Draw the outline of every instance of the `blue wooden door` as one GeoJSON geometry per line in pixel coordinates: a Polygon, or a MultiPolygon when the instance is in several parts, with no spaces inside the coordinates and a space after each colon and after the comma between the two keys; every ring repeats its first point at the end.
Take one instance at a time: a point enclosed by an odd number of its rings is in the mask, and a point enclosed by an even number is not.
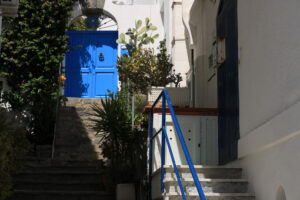
{"type": "Polygon", "coordinates": [[[65,96],[70,97],[93,98],[103,98],[108,94],[107,89],[113,92],[117,92],[117,83],[118,75],[116,66],[117,58],[117,43],[115,42],[118,36],[117,31],[70,31],[66,34],[69,36],[69,46],[70,50],[66,55],[66,73],[65,96]]]}

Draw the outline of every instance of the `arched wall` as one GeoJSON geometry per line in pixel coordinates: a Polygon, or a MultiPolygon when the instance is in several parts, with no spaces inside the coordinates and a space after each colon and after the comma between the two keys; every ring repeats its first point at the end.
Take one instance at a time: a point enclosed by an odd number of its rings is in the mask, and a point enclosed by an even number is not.
{"type": "Polygon", "coordinates": [[[160,9],[159,4],[132,5],[117,5],[112,3],[112,1],[104,0],[99,0],[95,3],[88,5],[78,2],[74,5],[69,22],[70,25],[73,20],[80,16],[85,15],[85,12],[102,12],[110,17],[116,21],[118,25],[118,30],[119,34],[127,32],[128,28],[131,28],[135,26],[135,22],[140,19],[144,21],[144,19],[148,17],[150,19],[151,23],[158,27],[157,32],[160,36],[153,45],[155,51],[159,45],[159,41],[163,39],[165,35],[162,20],[160,16],[160,9]]]}

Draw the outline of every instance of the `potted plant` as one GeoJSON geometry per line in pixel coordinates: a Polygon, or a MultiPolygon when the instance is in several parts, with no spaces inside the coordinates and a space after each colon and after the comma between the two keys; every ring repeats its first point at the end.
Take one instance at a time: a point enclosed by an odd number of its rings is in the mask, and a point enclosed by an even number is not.
{"type": "MultiPolygon", "coordinates": [[[[93,128],[102,138],[99,145],[101,146],[103,156],[106,160],[107,173],[115,188],[121,191],[125,188],[135,188],[135,184],[139,181],[140,177],[143,177],[146,173],[146,155],[147,147],[146,143],[148,134],[139,128],[131,127],[131,116],[127,106],[126,91],[121,91],[114,94],[110,93],[108,98],[101,100],[101,105],[94,104],[92,107],[93,111],[91,120],[94,122],[93,128]]],[[[127,189],[128,200],[135,196],[135,190],[130,194],[128,190],[127,189]]]]}

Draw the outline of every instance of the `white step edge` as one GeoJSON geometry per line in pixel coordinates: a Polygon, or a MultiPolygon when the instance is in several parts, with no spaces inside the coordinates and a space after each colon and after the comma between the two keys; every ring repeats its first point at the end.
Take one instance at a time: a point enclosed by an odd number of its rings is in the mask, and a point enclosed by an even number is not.
{"type": "MultiPolygon", "coordinates": [[[[213,169],[215,168],[222,169],[243,169],[239,167],[221,166],[223,165],[194,165],[194,168],[197,169],[203,169],[201,168],[207,169],[205,168],[209,169],[213,169]]],[[[177,165],[176,167],[179,169],[187,169],[190,167],[187,165],[177,165]]],[[[173,169],[174,168],[173,165],[164,165],[165,170],[166,169],[171,168],[173,169]]]]}
{"type": "MultiPolygon", "coordinates": [[[[216,166],[218,165],[214,166],[204,165],[194,165],[195,170],[200,169],[231,169],[242,170],[242,168],[238,167],[221,166],[216,166]]],[[[178,170],[184,170],[189,169],[189,166],[187,165],[178,165],[176,166],[178,170]]],[[[173,165],[164,165],[164,168],[166,172],[170,170],[172,170],[173,172],[174,168],[173,165]]],[[[152,173],[152,177],[161,172],[161,167],[160,167],[153,172],[152,173]]],[[[174,171],[173,173],[175,173],[174,171]]]]}
{"type": "MultiPolygon", "coordinates": [[[[248,193],[205,193],[203,194],[207,197],[254,197],[254,194],[248,193]]],[[[179,192],[168,192],[170,193],[165,193],[161,195],[163,196],[181,196],[181,193],[179,192]]],[[[186,195],[194,197],[196,196],[200,196],[199,195],[198,193],[189,193],[186,195]]]]}
{"type": "MultiPolygon", "coordinates": [[[[248,180],[246,179],[208,179],[200,178],[199,181],[202,182],[248,182],[248,180]]],[[[174,178],[168,177],[169,178],[164,178],[164,183],[167,182],[178,182],[177,179],[178,178],[174,178]]],[[[194,182],[194,179],[192,178],[184,178],[180,177],[180,180],[186,182],[194,182]]]]}

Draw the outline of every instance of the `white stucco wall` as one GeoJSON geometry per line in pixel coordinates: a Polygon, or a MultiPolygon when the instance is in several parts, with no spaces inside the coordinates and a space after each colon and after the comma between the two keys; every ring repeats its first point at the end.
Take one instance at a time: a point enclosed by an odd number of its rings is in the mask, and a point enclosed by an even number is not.
{"type": "Polygon", "coordinates": [[[239,72],[240,114],[240,130],[241,138],[239,142],[239,155],[240,159],[236,164],[243,166],[245,173],[250,179],[251,188],[255,191],[258,200],[263,199],[276,199],[276,195],[279,185],[283,187],[286,195],[286,199],[300,199],[300,193],[297,187],[300,185],[300,175],[299,171],[300,161],[300,127],[299,123],[300,113],[300,81],[299,77],[300,71],[299,63],[300,59],[299,55],[300,49],[300,28],[298,20],[300,16],[299,12],[300,2],[295,0],[291,0],[284,2],[277,0],[273,1],[267,0],[255,0],[251,1],[238,1],[239,54],[240,61],[239,72]]]}
{"type": "Polygon", "coordinates": [[[160,0],[159,2],[161,13],[161,17],[163,20],[163,24],[165,33],[164,34],[166,41],[166,45],[168,50],[168,54],[171,54],[172,46],[173,35],[172,24],[173,19],[172,10],[172,0],[160,0]]]}
{"type": "Polygon", "coordinates": [[[216,1],[215,3],[209,0],[200,0],[194,2],[189,12],[187,10],[186,13],[189,13],[189,22],[186,26],[186,31],[190,28],[191,33],[188,40],[194,42],[189,44],[189,49],[194,48],[195,76],[195,107],[210,107],[214,108],[217,107],[217,80],[216,69],[209,67],[209,57],[212,53],[213,42],[216,36],[216,18],[219,0],[216,1]]]}
{"type": "MultiPolygon", "coordinates": [[[[238,1],[239,74],[240,126],[240,132],[241,136],[238,148],[239,160],[228,164],[244,168],[244,177],[249,180],[250,192],[254,192],[257,200],[266,200],[277,199],[278,189],[282,186],[286,195],[286,199],[300,199],[300,193],[297,187],[300,185],[300,149],[300,125],[299,121],[300,115],[300,81],[299,77],[300,71],[299,63],[300,59],[300,36],[299,15],[300,2],[296,0],[283,1],[277,0],[254,0],[250,1],[238,1]]],[[[196,64],[196,75],[197,97],[196,106],[217,106],[217,84],[216,75],[210,82],[206,82],[211,72],[208,69],[208,57],[211,53],[212,42],[215,35],[217,9],[219,1],[215,4],[208,0],[195,1],[191,11],[190,24],[194,43],[196,64]]]]}
{"type": "Polygon", "coordinates": [[[250,2],[239,2],[239,25],[239,44],[240,66],[239,71],[241,131],[241,135],[243,136],[251,132],[256,128],[261,126],[266,122],[287,108],[300,100],[300,81],[299,77],[300,69],[299,65],[300,59],[299,53],[300,51],[300,27],[297,19],[300,17],[299,11],[300,1],[292,0],[288,2],[283,2],[279,0],[272,1],[266,0],[260,1],[254,0],[250,2]]]}
{"type": "Polygon", "coordinates": [[[172,61],[174,66],[173,68],[175,69],[175,73],[181,73],[182,79],[184,79],[180,83],[180,87],[186,87],[186,75],[185,75],[190,69],[190,64],[188,56],[189,50],[188,46],[186,44],[185,28],[184,27],[182,12],[182,0],[173,0],[172,9],[172,34],[172,61]]]}

